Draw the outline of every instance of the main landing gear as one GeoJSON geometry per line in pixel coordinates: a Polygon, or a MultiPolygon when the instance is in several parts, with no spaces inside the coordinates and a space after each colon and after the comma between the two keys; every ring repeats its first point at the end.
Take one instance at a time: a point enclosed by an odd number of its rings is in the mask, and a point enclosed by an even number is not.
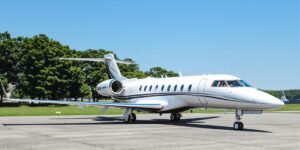
{"type": "Polygon", "coordinates": [[[182,116],[180,113],[171,113],[170,118],[171,121],[174,122],[179,122],[182,116]]]}
{"type": "Polygon", "coordinates": [[[241,116],[243,115],[242,110],[236,109],[235,116],[236,118],[236,122],[234,122],[233,127],[234,130],[243,130],[244,126],[242,122],[241,121],[241,116]]]}
{"type": "Polygon", "coordinates": [[[126,108],[126,111],[123,117],[124,122],[127,123],[135,123],[136,121],[136,114],[132,112],[134,110],[132,108],[128,108],[127,110],[126,108]]]}
{"type": "Polygon", "coordinates": [[[136,114],[134,113],[129,114],[125,119],[124,117],[124,122],[127,123],[135,123],[136,121],[136,114]]]}

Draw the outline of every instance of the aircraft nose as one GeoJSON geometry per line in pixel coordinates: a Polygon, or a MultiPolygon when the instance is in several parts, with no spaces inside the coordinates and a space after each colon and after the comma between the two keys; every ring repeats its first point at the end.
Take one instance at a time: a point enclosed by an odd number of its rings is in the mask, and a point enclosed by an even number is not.
{"type": "Polygon", "coordinates": [[[285,104],[279,99],[267,93],[260,91],[260,94],[258,94],[259,96],[256,100],[262,103],[264,103],[265,108],[268,109],[277,109],[283,107],[285,104]]]}
{"type": "Polygon", "coordinates": [[[274,109],[280,108],[284,106],[285,104],[279,99],[274,97],[274,98],[270,103],[269,101],[270,104],[273,108],[274,109]]]}

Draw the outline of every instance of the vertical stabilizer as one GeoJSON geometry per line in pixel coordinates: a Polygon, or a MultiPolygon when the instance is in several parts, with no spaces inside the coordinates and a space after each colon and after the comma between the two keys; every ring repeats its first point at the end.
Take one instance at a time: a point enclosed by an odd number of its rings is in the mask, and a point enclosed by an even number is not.
{"type": "Polygon", "coordinates": [[[121,75],[119,68],[115,59],[114,60],[114,55],[112,54],[106,54],[105,56],[104,54],[104,59],[108,74],[111,79],[120,80],[127,79],[121,75]]]}
{"type": "Polygon", "coordinates": [[[59,60],[67,60],[84,61],[100,62],[104,62],[105,63],[108,74],[111,79],[119,80],[123,80],[128,78],[123,77],[121,74],[118,66],[117,63],[124,64],[132,64],[132,62],[123,61],[117,60],[114,59],[114,55],[112,54],[108,54],[104,55],[104,58],[59,58],[59,60]]]}

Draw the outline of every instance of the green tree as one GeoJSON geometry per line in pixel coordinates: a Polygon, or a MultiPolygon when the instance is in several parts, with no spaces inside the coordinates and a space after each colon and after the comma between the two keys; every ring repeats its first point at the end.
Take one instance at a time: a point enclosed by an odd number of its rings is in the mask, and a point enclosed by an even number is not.
{"type": "Polygon", "coordinates": [[[6,91],[5,90],[7,87],[8,82],[6,78],[2,77],[4,76],[0,74],[0,103],[1,105],[3,101],[3,97],[5,96],[6,91]]]}
{"type": "Polygon", "coordinates": [[[144,73],[148,76],[159,78],[163,76],[171,77],[175,77],[179,76],[178,73],[172,72],[174,71],[169,71],[163,68],[159,67],[154,67],[152,68],[148,71],[144,73]]]}
{"type": "MultiPolygon", "coordinates": [[[[60,44],[59,42],[49,38],[45,34],[41,34],[31,37],[20,37],[12,38],[8,32],[0,33],[0,74],[4,84],[12,83],[17,85],[16,90],[16,94],[21,98],[26,97],[42,99],[69,99],[88,98],[92,97],[94,101],[102,98],[96,91],[97,84],[108,79],[106,68],[103,63],[91,62],[67,61],[60,61],[56,58],[65,57],[80,57],[101,58],[106,54],[113,52],[101,49],[94,50],[90,49],[85,51],[71,50],[68,46],[60,44]]],[[[134,61],[129,58],[124,60],[133,62],[133,64],[128,65],[118,64],[123,75],[128,78],[143,78],[147,76],[159,77],[163,75],[170,77],[179,75],[177,73],[158,67],[151,68],[149,72],[144,73],[134,61]]],[[[117,54],[115,57],[118,60],[117,54]]]]}

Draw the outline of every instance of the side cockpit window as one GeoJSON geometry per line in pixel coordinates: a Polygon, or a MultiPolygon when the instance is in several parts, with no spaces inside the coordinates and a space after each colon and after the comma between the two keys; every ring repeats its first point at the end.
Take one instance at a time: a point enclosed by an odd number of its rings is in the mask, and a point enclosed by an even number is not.
{"type": "Polygon", "coordinates": [[[217,87],[219,82],[220,81],[215,81],[212,83],[212,87],[217,87]]]}
{"type": "Polygon", "coordinates": [[[228,86],[226,82],[227,81],[221,80],[217,80],[212,83],[212,87],[228,87],[228,86]]]}
{"type": "Polygon", "coordinates": [[[240,81],[236,80],[228,80],[227,82],[230,87],[243,87],[244,86],[240,81]]]}
{"type": "Polygon", "coordinates": [[[219,81],[218,87],[228,87],[227,83],[225,82],[227,81],[219,81]]]}

